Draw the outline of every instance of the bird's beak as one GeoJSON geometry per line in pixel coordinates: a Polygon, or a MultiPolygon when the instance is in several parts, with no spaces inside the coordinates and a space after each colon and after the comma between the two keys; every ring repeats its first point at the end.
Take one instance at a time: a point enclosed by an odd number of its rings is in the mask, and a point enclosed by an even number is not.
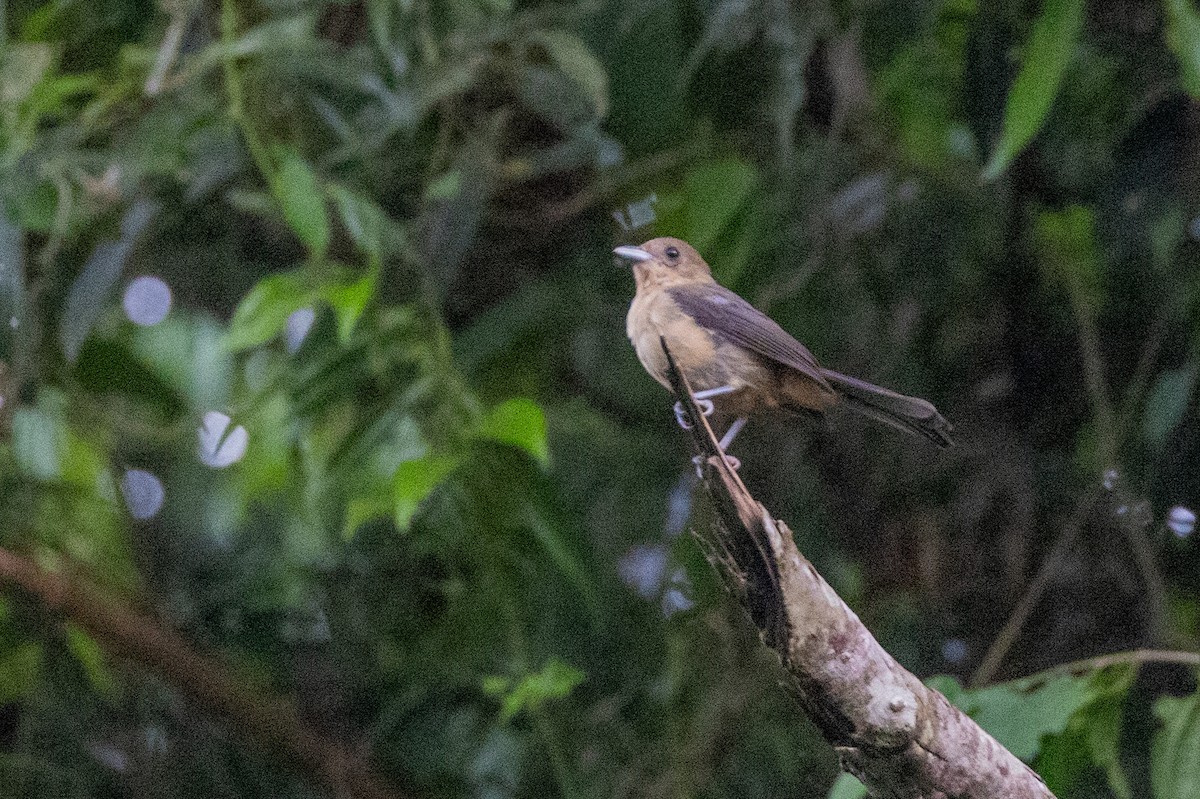
{"type": "Polygon", "coordinates": [[[654,256],[650,253],[639,247],[625,245],[617,247],[613,250],[614,254],[624,259],[636,262],[641,262],[653,260],[654,256]]]}

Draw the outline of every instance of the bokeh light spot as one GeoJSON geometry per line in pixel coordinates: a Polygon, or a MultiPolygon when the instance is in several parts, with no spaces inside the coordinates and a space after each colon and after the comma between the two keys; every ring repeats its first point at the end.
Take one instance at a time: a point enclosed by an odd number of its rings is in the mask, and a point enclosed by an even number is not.
{"type": "Polygon", "coordinates": [[[241,460],[245,455],[248,444],[248,433],[243,426],[237,425],[226,435],[231,419],[228,415],[213,410],[204,414],[202,426],[198,430],[198,456],[202,463],[213,468],[225,468],[241,460]]]}
{"type": "Polygon", "coordinates": [[[619,561],[617,567],[618,573],[623,582],[634,589],[643,598],[650,599],[657,595],[662,584],[667,562],[667,553],[665,547],[658,545],[651,546],[639,545],[631,548],[619,561]]]}
{"type": "Polygon", "coordinates": [[[315,310],[311,307],[305,307],[292,312],[286,321],[285,334],[285,348],[290,355],[298,351],[310,331],[315,319],[315,310]]]}
{"type": "Polygon", "coordinates": [[[155,276],[143,275],[131,280],[123,293],[122,305],[128,319],[138,325],[145,327],[153,326],[163,321],[171,309],[172,295],[170,288],[163,280],[155,276]]]}
{"type": "Polygon", "coordinates": [[[121,479],[120,484],[121,492],[131,516],[138,520],[146,520],[155,516],[163,506],[165,498],[165,491],[161,481],[152,473],[139,469],[127,469],[121,479]]]}
{"type": "Polygon", "coordinates": [[[1179,538],[1186,538],[1192,533],[1195,527],[1196,519],[1196,514],[1190,509],[1183,506],[1175,506],[1168,513],[1166,524],[1168,528],[1179,538]]]}

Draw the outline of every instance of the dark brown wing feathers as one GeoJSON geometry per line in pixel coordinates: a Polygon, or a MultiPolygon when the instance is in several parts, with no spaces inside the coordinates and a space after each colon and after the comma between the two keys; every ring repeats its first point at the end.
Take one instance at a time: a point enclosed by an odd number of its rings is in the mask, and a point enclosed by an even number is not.
{"type": "Polygon", "coordinates": [[[822,367],[808,350],[768,317],[733,292],[715,284],[697,284],[669,288],[669,293],[681,310],[701,326],[733,343],[801,373],[822,387],[841,396],[851,409],[884,423],[925,437],[942,447],[953,445],[952,426],[929,401],[904,395],[822,367]]]}
{"type": "Polygon", "coordinates": [[[829,390],[833,390],[821,373],[821,367],[811,352],[767,316],[732,291],[712,283],[679,286],[668,289],[672,298],[684,313],[691,317],[701,326],[733,343],[797,370],[829,390]]]}

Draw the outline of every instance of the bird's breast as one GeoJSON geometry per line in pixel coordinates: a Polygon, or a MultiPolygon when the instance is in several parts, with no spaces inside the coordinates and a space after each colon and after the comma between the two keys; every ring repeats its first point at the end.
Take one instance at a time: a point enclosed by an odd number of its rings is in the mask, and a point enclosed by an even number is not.
{"type": "Polygon", "coordinates": [[[724,386],[740,389],[752,384],[763,369],[758,359],[742,349],[711,333],[682,311],[666,292],[639,293],[631,304],[627,319],[627,333],[640,361],[649,374],[669,389],[668,364],[659,339],[665,339],[673,357],[695,391],[724,386]]]}

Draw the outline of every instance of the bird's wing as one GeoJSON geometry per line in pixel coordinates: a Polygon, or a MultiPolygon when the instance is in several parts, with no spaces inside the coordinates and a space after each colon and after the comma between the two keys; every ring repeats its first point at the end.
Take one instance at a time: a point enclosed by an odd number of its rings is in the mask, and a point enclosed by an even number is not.
{"type": "Polygon", "coordinates": [[[771,319],[732,291],[718,285],[710,283],[679,286],[668,289],[670,295],[683,312],[694,319],[698,324],[731,342],[785,366],[795,369],[822,386],[833,390],[821,372],[821,367],[812,353],[771,319]]]}

